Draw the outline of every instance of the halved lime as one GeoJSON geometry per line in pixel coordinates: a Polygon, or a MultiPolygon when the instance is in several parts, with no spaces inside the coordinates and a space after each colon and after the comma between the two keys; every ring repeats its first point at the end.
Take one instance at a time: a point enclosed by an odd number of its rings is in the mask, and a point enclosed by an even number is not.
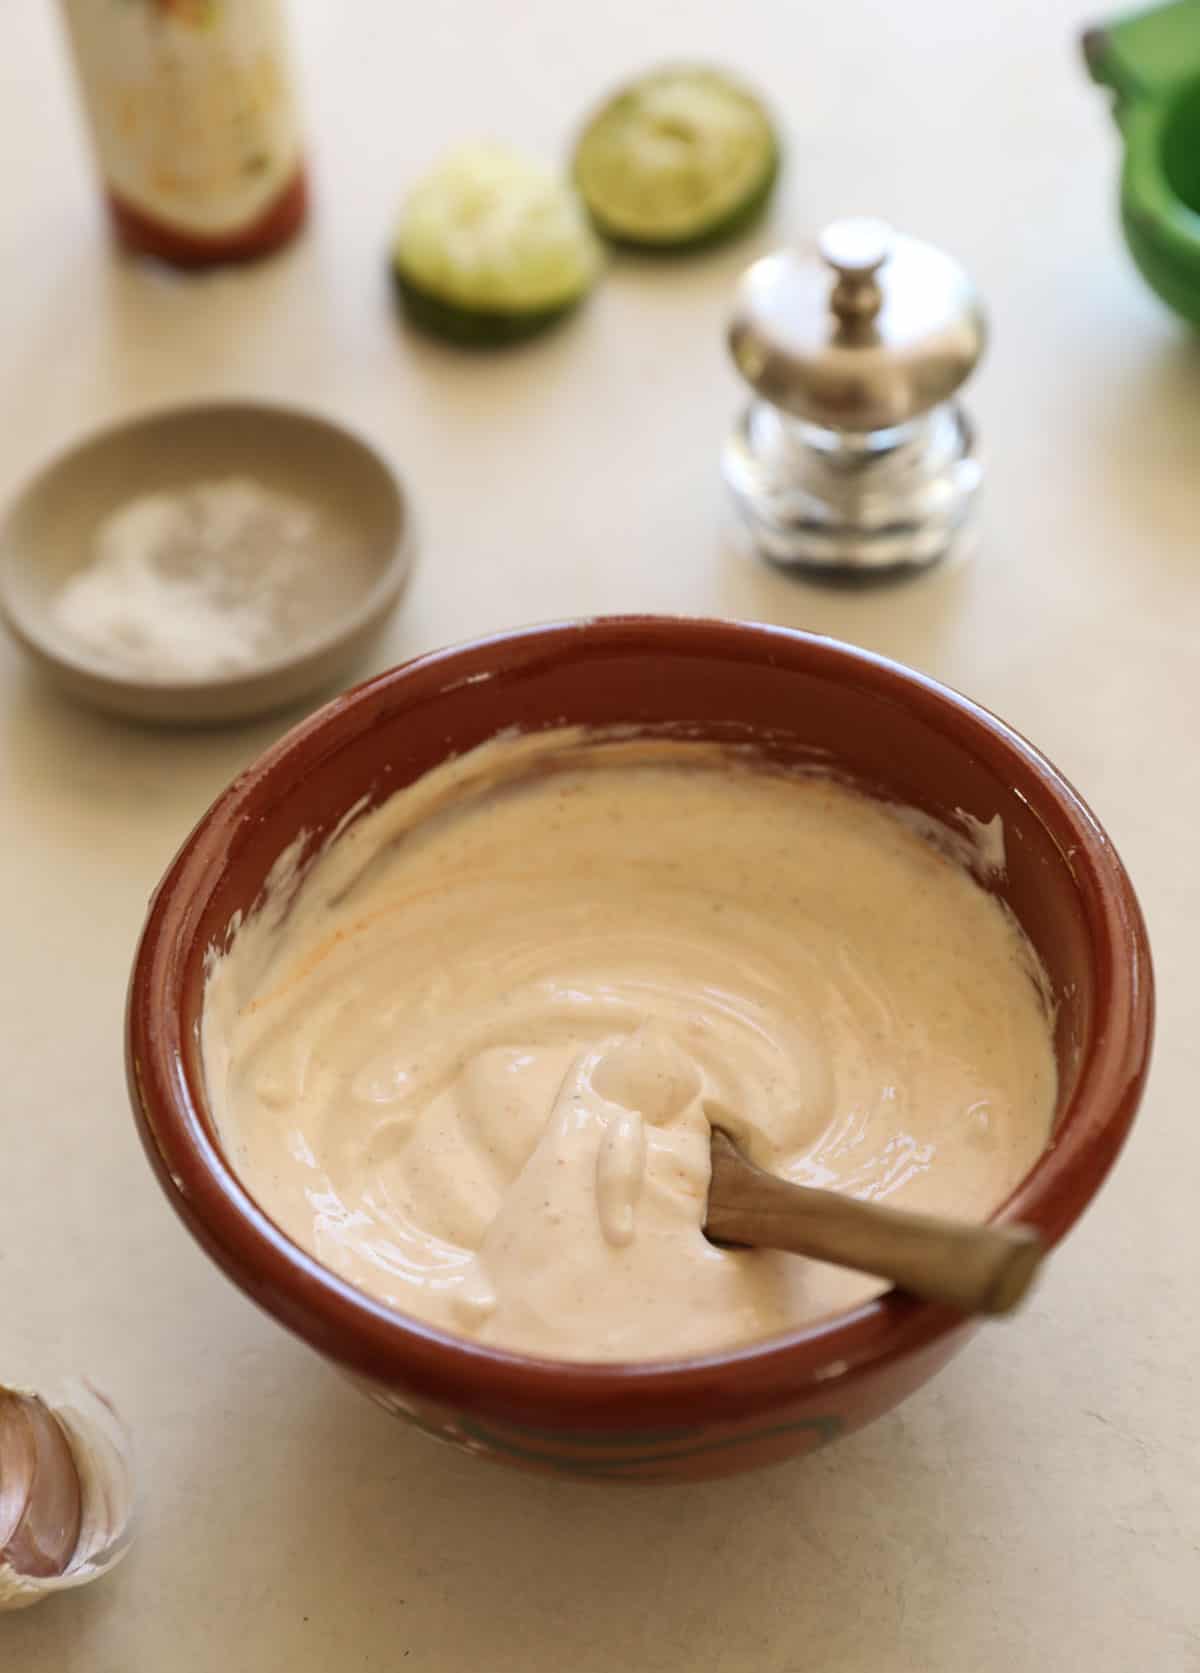
{"type": "Polygon", "coordinates": [[[616,94],[592,116],[578,141],[574,159],[574,178],[597,228],[611,240],[657,250],[681,249],[718,241],[742,229],[766,203],[779,169],[779,144],[770,118],[759,97],[725,72],[701,65],[657,69],[616,94]]]}
{"type": "Polygon", "coordinates": [[[589,291],[600,268],[600,251],[580,201],[568,182],[538,161],[499,145],[472,145],[451,153],[414,187],[404,204],[391,250],[391,265],[400,296],[415,325],[463,343],[483,346],[519,340],[540,331],[574,307],[589,291]]]}

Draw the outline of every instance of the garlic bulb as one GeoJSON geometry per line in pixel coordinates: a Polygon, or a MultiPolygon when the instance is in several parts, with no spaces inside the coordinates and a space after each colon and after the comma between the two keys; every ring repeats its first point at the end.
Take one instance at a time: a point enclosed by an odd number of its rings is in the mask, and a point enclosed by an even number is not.
{"type": "Polygon", "coordinates": [[[123,1555],[131,1536],[134,1496],[129,1436],[110,1404],[86,1383],[74,1382],[54,1400],[0,1385],[0,1611],[28,1606],[57,1589],[87,1583],[113,1566],[123,1555]]]}

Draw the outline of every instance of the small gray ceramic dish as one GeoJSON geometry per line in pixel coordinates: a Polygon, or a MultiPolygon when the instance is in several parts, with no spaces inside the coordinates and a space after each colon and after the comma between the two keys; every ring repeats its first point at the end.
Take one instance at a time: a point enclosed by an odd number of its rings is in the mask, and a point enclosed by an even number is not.
{"type": "Polygon", "coordinates": [[[368,647],[396,606],[410,567],[410,516],[401,487],[383,459],[363,441],[326,419],[297,410],[243,401],[174,409],[120,424],[79,443],[45,467],[21,492],[0,523],[0,614],[18,641],[63,690],[93,706],[134,720],[180,725],[239,721],[296,702],[340,681],[368,647]],[[210,678],[166,681],[126,674],[77,646],[56,622],[53,600],[66,581],[92,559],[96,529],[109,514],[135,497],[231,476],[244,477],[303,501],[336,536],[329,551],[344,577],[344,593],[333,619],[290,651],[247,669],[210,678]]]}

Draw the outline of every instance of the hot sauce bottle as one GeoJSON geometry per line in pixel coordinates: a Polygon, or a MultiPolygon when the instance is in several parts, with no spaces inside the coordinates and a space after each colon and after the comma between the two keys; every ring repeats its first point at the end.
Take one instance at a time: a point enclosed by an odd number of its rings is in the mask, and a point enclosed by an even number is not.
{"type": "Polygon", "coordinates": [[[255,259],[281,246],[299,230],[305,218],[307,192],[280,0],[61,0],[103,184],[117,237],[128,247],[184,268],[255,259]]]}

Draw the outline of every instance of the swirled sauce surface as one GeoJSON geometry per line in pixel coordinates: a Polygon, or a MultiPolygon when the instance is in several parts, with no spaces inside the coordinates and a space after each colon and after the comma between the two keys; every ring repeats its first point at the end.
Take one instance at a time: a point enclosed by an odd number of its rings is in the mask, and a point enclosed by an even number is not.
{"type": "Polygon", "coordinates": [[[301,873],[298,847],[275,866],[266,903],[210,962],[203,1021],[204,1072],[221,1139],[249,1192],[296,1243],[371,1295],[452,1332],[507,1348],[568,1359],[644,1359],[705,1353],[766,1336],[866,1299],[880,1283],[788,1255],[718,1250],[703,1237],[710,1122],[728,1126],[758,1163],[797,1181],[969,1218],[986,1216],[1017,1184],[1049,1139],[1057,1082],[1044,984],[1032,950],[1004,908],[912,820],[828,779],[761,772],[701,746],[594,745],[566,733],[483,745],[353,822],[301,873]]]}

